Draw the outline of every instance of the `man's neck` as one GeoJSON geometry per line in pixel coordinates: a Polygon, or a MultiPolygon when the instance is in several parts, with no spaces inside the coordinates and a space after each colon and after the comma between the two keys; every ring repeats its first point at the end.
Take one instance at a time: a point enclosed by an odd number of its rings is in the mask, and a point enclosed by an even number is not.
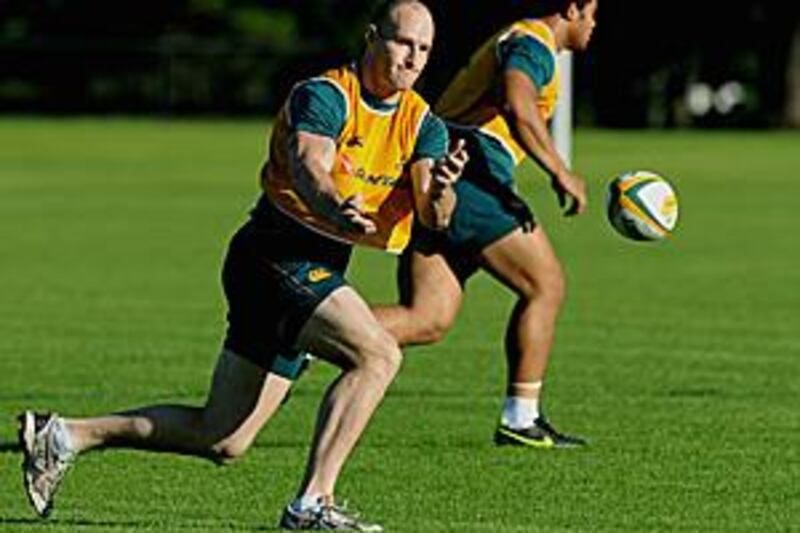
{"type": "Polygon", "coordinates": [[[557,51],[561,51],[565,49],[567,45],[567,37],[568,25],[565,19],[560,15],[557,14],[539,19],[550,28],[553,33],[557,51]]]}

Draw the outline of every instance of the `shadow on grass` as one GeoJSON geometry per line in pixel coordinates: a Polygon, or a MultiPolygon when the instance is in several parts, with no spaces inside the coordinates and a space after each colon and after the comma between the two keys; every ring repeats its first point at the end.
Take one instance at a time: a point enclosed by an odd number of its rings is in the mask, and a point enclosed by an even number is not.
{"type": "Polygon", "coordinates": [[[0,441],[0,453],[17,453],[21,451],[19,444],[15,441],[0,441]]]}
{"type": "MultiPolygon", "coordinates": [[[[49,528],[55,526],[66,526],[72,528],[126,528],[130,529],[151,527],[158,524],[151,521],[142,521],[119,519],[121,520],[64,519],[18,518],[10,518],[0,517],[0,526],[19,526],[49,528]]],[[[235,531],[282,531],[278,526],[252,525],[221,521],[217,523],[185,523],[171,522],[167,524],[162,524],[167,530],[200,529],[235,531]]]]}

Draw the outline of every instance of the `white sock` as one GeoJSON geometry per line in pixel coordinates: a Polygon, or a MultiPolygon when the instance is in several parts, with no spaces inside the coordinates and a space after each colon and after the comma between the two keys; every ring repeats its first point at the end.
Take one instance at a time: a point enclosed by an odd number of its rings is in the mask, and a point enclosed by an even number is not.
{"type": "Polygon", "coordinates": [[[316,508],[320,506],[322,499],[323,499],[321,495],[306,495],[295,499],[291,504],[292,508],[296,511],[301,512],[312,508],[316,508]]]}
{"type": "Polygon", "coordinates": [[[62,460],[70,460],[75,454],[74,447],[71,436],[64,420],[59,417],[53,420],[54,427],[53,440],[53,446],[56,453],[62,460]]]}
{"type": "Polygon", "coordinates": [[[511,397],[506,397],[503,407],[501,418],[502,424],[513,429],[521,429],[532,426],[533,422],[539,415],[538,404],[538,398],[526,398],[509,396],[511,397]]]}

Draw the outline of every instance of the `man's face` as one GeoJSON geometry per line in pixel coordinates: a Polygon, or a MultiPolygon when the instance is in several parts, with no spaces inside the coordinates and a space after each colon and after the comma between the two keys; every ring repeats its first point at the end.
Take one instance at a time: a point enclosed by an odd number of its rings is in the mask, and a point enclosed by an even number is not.
{"type": "Polygon", "coordinates": [[[393,10],[389,19],[376,28],[374,39],[370,44],[373,59],[376,79],[385,91],[395,92],[410,89],[418,79],[428,61],[434,37],[434,27],[431,15],[422,4],[411,3],[400,5],[393,10]]]}
{"type": "Polygon", "coordinates": [[[598,0],[594,0],[584,5],[583,9],[577,11],[576,17],[570,21],[570,48],[578,51],[582,51],[587,49],[591,39],[593,31],[596,25],[596,14],[598,6],[598,0]]]}

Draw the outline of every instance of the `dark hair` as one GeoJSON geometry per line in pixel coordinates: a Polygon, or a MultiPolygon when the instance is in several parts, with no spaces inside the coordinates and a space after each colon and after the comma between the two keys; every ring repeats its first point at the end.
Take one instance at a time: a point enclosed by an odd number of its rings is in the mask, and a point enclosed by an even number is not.
{"type": "Polygon", "coordinates": [[[520,8],[523,9],[528,16],[535,16],[539,17],[557,14],[565,14],[572,3],[576,4],[579,10],[596,0],[518,0],[517,3],[520,8]]]}

